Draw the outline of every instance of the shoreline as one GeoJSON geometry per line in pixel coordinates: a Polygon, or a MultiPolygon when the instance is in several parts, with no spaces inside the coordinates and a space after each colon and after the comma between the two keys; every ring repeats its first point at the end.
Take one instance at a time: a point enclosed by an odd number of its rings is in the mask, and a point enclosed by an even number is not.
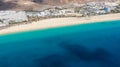
{"type": "Polygon", "coordinates": [[[117,14],[112,14],[100,15],[96,16],[84,17],[75,17],[61,18],[54,18],[42,20],[35,22],[33,22],[29,24],[23,24],[14,26],[4,29],[0,30],[0,35],[10,34],[15,33],[29,31],[36,30],[40,30],[45,29],[58,27],[69,26],[73,25],[82,24],[92,23],[105,21],[120,20],[120,13],[115,13],[117,14]]]}

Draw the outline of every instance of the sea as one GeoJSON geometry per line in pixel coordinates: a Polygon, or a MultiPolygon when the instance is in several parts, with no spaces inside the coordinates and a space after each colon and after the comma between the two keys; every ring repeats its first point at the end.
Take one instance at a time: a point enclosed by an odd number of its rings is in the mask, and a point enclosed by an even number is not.
{"type": "Polygon", "coordinates": [[[24,32],[16,33],[12,34],[0,35],[0,67],[120,67],[120,20],[112,20],[114,21],[97,22],[85,24],[76,25],[70,26],[66,26],[62,27],[52,28],[41,30],[37,30],[24,32]]]}

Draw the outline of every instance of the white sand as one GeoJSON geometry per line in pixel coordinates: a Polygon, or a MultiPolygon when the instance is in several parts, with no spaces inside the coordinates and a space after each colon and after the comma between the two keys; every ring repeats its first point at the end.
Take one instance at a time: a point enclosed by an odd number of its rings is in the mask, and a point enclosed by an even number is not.
{"type": "Polygon", "coordinates": [[[120,13],[116,13],[118,14],[113,14],[103,15],[97,16],[87,17],[79,18],[75,17],[65,18],[59,18],[47,19],[35,22],[29,24],[19,25],[14,26],[4,29],[0,30],[0,35],[12,33],[19,32],[29,31],[33,30],[42,29],[51,28],[65,26],[74,25],[78,24],[82,24],[94,22],[106,21],[115,20],[120,20],[120,13]]]}

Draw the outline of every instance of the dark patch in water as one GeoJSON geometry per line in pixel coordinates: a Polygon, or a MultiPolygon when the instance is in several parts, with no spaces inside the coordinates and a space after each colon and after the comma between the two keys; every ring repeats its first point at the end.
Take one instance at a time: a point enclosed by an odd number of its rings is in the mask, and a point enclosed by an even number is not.
{"type": "MultiPolygon", "coordinates": [[[[41,36],[45,36],[38,32],[34,33],[32,33],[22,34],[22,36],[18,35],[8,36],[0,40],[1,44],[0,49],[0,67],[120,67],[120,52],[119,54],[120,48],[120,41],[119,43],[120,38],[119,33],[120,35],[120,26],[119,28],[117,23],[117,28],[110,27],[110,29],[107,28],[98,30],[95,28],[99,26],[94,25],[90,26],[82,27],[81,28],[86,28],[86,31],[80,32],[82,30],[79,28],[75,28],[75,29],[70,28],[67,34],[61,34],[57,36],[53,36],[54,34],[58,34],[60,32],[66,31],[65,28],[60,31],[61,30],[56,31],[52,36],[48,37],[41,38],[41,36]],[[11,40],[11,41],[9,41],[5,43],[4,40],[11,40]],[[15,38],[19,40],[14,41],[14,40],[12,41],[12,39],[16,39],[15,38]],[[74,30],[79,31],[77,32],[72,32],[72,31],[74,30]],[[91,30],[87,31],[88,28],[91,28],[91,30]],[[96,29],[92,31],[92,27],[96,29]],[[27,39],[23,39],[25,35],[27,39]],[[69,31],[71,31],[71,34],[70,32],[69,31]],[[28,35],[30,36],[27,36],[28,35]]],[[[107,26],[109,25],[102,25],[99,27],[107,26]]],[[[43,34],[45,34],[46,33],[42,33],[43,34]]]]}
{"type": "Polygon", "coordinates": [[[37,66],[35,67],[68,67],[70,66],[66,63],[68,63],[70,58],[68,58],[64,56],[59,55],[55,54],[57,55],[52,55],[45,57],[35,60],[35,61],[37,64],[36,63],[37,66]]]}
{"type": "Polygon", "coordinates": [[[91,51],[87,48],[84,46],[80,44],[74,44],[63,42],[60,44],[60,46],[69,52],[73,55],[76,55],[74,56],[78,57],[79,60],[82,60],[88,62],[95,62],[93,61],[98,62],[99,62],[103,64],[104,63],[105,64],[109,67],[120,67],[120,65],[119,65],[114,62],[110,60],[115,57],[108,51],[102,48],[97,48],[93,51],[91,51]]]}
{"type": "Polygon", "coordinates": [[[95,50],[92,55],[95,60],[102,60],[106,59],[110,57],[112,57],[112,55],[113,54],[109,53],[110,52],[102,48],[98,48],[96,49],[95,50]]]}

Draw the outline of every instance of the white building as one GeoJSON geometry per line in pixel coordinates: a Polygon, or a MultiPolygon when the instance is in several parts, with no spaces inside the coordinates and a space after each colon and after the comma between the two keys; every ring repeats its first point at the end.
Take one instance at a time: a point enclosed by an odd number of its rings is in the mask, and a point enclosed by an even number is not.
{"type": "Polygon", "coordinates": [[[100,14],[105,14],[107,12],[103,10],[96,10],[95,13],[100,14]]]}
{"type": "Polygon", "coordinates": [[[110,6],[118,6],[119,4],[111,2],[105,2],[105,5],[110,6]]]}
{"type": "Polygon", "coordinates": [[[17,11],[19,12],[15,11],[0,11],[0,20],[3,20],[4,23],[8,23],[12,21],[17,22],[19,22],[28,21],[28,17],[26,15],[25,11],[17,11]]]}
{"type": "Polygon", "coordinates": [[[9,24],[1,23],[0,24],[0,28],[3,27],[7,26],[9,24]]]}
{"type": "Polygon", "coordinates": [[[39,11],[26,11],[26,15],[30,17],[41,17],[41,12],[39,11]]]}
{"type": "Polygon", "coordinates": [[[76,12],[73,10],[75,9],[63,9],[62,12],[63,12],[65,16],[71,15],[76,12]]]}
{"type": "Polygon", "coordinates": [[[66,11],[65,13],[65,10],[59,10],[59,15],[65,15],[66,11]]]}

